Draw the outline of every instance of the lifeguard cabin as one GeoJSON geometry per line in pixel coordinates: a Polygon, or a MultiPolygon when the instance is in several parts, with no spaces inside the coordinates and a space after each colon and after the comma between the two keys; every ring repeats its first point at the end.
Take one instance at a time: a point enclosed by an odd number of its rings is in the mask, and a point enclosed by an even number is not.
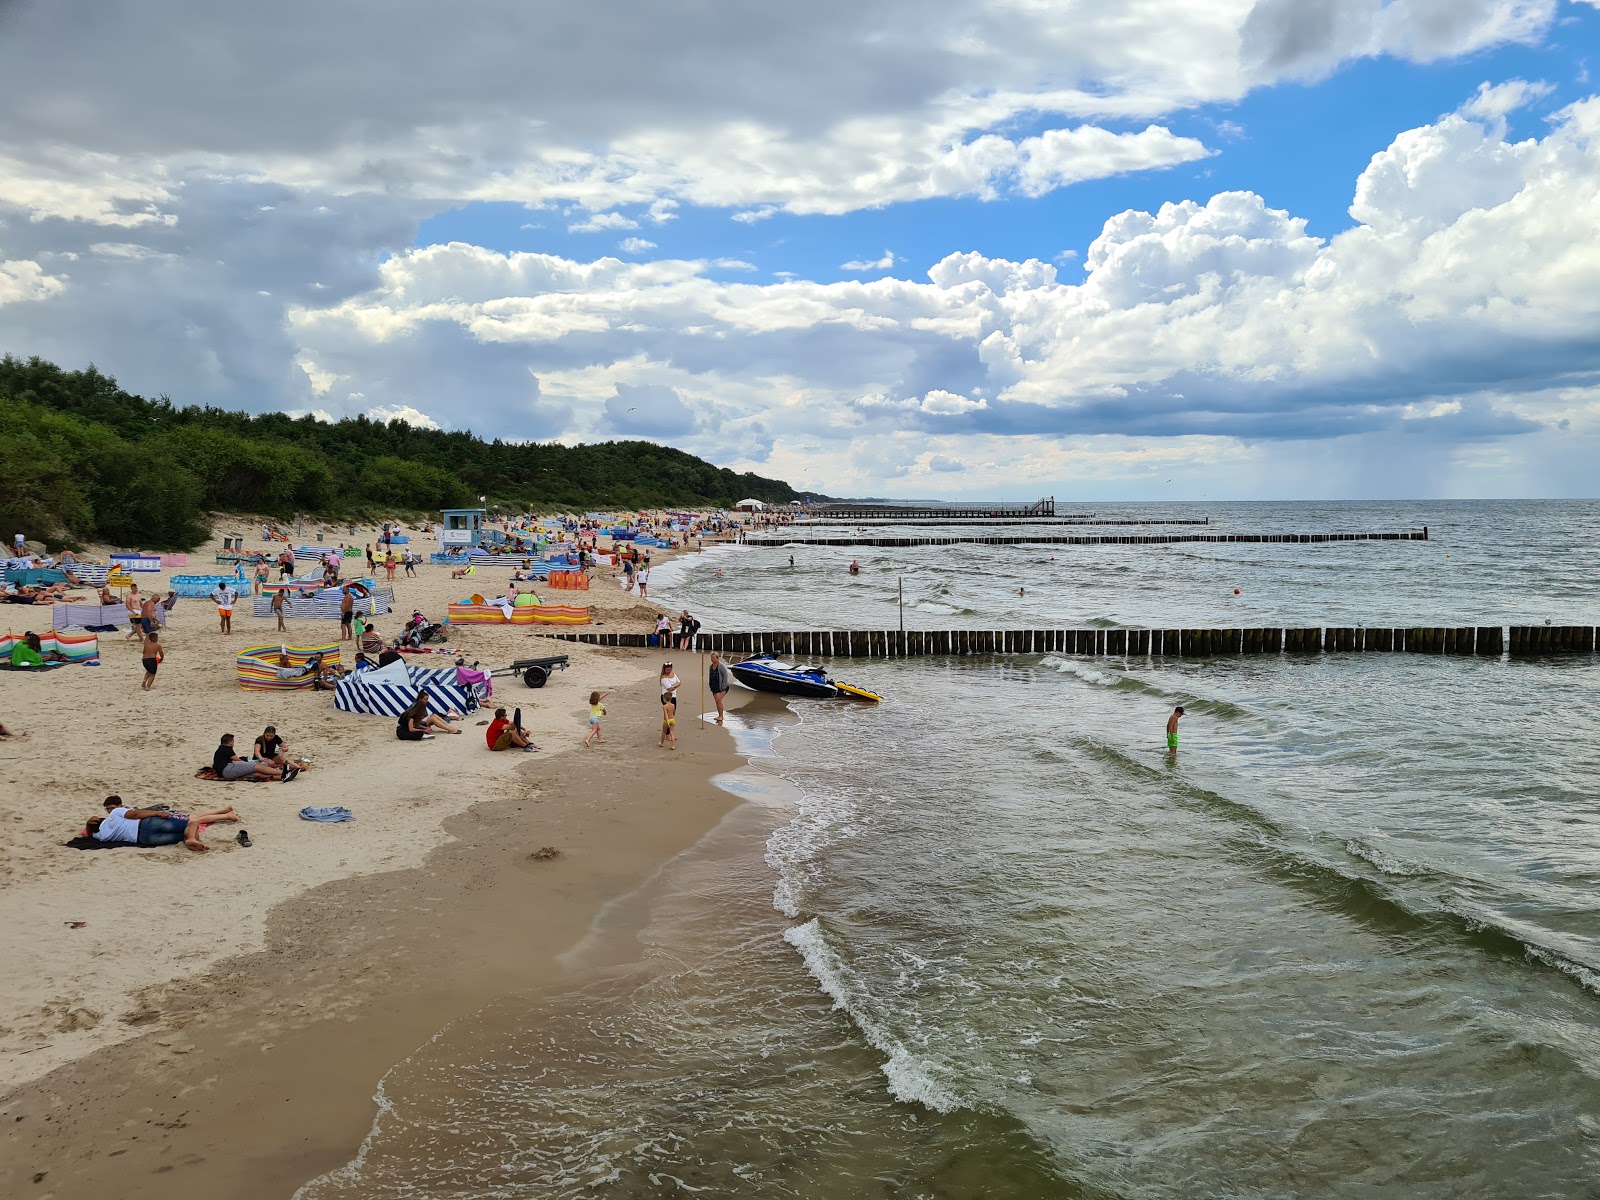
{"type": "Polygon", "coordinates": [[[442,519],[437,531],[438,546],[441,552],[447,552],[453,549],[469,550],[483,544],[486,509],[482,508],[440,509],[442,519]]]}

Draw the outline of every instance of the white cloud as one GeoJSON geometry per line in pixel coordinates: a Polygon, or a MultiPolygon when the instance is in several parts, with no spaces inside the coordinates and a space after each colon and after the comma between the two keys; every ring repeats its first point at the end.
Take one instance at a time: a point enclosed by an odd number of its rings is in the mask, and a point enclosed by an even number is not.
{"type": "Polygon", "coordinates": [[[618,248],[627,253],[638,253],[657,248],[657,244],[642,237],[632,236],[621,240],[618,244],[618,248]]]}
{"type": "MultiPolygon", "coordinates": [[[[475,200],[521,205],[554,230],[624,231],[664,226],[694,205],[719,207],[739,222],[853,212],[936,197],[1028,198],[1090,179],[1197,163],[1209,148],[1180,132],[1251,90],[1384,54],[1422,62],[1541,37],[1556,17],[1556,0],[1152,0],[1114,6],[969,0],[757,6],[733,24],[719,7],[641,7],[620,44],[601,10],[485,0],[454,20],[450,39],[417,39],[435,11],[413,0],[395,0],[376,26],[358,8],[291,0],[267,8],[156,0],[84,21],[72,5],[13,5],[0,47],[0,284],[10,344],[73,364],[97,360],[137,390],[251,408],[408,411],[511,436],[611,436],[605,405],[623,387],[667,389],[696,418],[683,443],[717,458],[746,443],[770,471],[860,492],[855,478],[903,478],[937,456],[969,463],[960,483],[1100,477],[1139,471],[1169,452],[1195,467],[1264,470],[1254,439],[1319,447],[1389,429],[1455,448],[1564,420],[1563,447],[1592,446],[1593,331],[1597,318],[1594,103],[1557,113],[1543,139],[1508,141],[1506,114],[1543,97],[1540,83],[1489,84],[1453,114],[1393,139],[1354,183],[1354,228],[1326,242],[1249,191],[1184,200],[1193,178],[1171,177],[1172,204],[1111,217],[1064,284],[1051,262],[990,258],[958,243],[922,276],[814,283],[789,275],[727,279],[741,258],[588,261],[455,244],[412,248],[424,220],[475,200]],[[554,38],[581,50],[525,71],[526,45],[554,38]],[[36,47],[73,45],[72,73],[36,47]]],[[[1507,447],[1554,444],[1528,432],[1507,447]]]]}
{"type": "Polygon", "coordinates": [[[1553,85],[1543,81],[1531,82],[1519,79],[1513,79],[1496,85],[1486,82],[1480,84],[1477,93],[1457,110],[1465,117],[1493,121],[1505,117],[1511,112],[1544,98],[1554,91],[1553,85]]]}
{"type": "Polygon", "coordinates": [[[751,272],[757,269],[755,265],[745,260],[734,258],[716,258],[711,261],[711,266],[725,270],[729,270],[751,272]]]}
{"type": "Polygon", "coordinates": [[[394,0],[379,30],[357,10],[291,0],[263,9],[157,0],[86,24],[58,5],[30,5],[13,14],[0,53],[0,99],[9,120],[0,135],[0,197],[29,213],[134,227],[170,219],[174,197],[192,182],[232,178],[333,195],[381,195],[445,207],[479,200],[586,209],[575,232],[637,228],[616,209],[639,204],[653,224],[671,220],[682,203],[727,207],[748,222],[783,212],[837,214],[930,197],[1037,195],[1083,180],[1192,162],[1209,151],[1159,124],[1119,133],[1096,122],[1136,122],[1242,97],[1251,87],[1332,69],[1344,60],[1388,54],[1423,61],[1541,37],[1554,20],[1556,0],[1150,0],[1134,4],[1057,6],[997,0],[952,0],[935,12],[914,0],[818,0],[804,13],[770,6],[730,24],[715,5],[685,13],[652,6],[633,14],[632,37],[618,44],[600,10],[574,9],[556,21],[563,46],[596,46],[526,70],[524,46],[552,37],[549,13],[512,0],[486,0],[454,18],[449,40],[415,38],[435,11],[420,0],[394,0]],[[35,46],[72,44],[78,71],[64,76],[35,46]],[[273,105],[255,104],[250,80],[279,84],[273,105]]]}
{"type": "Polygon", "coordinates": [[[884,255],[878,260],[852,260],[841,264],[841,270],[862,272],[873,271],[886,271],[892,268],[897,260],[893,252],[885,249],[884,255]]]}
{"type": "Polygon", "coordinates": [[[65,280],[46,273],[37,262],[29,260],[0,261],[0,306],[15,302],[42,300],[59,293],[65,288],[65,280]]]}
{"type": "MultiPolygon", "coordinates": [[[[336,306],[298,310],[293,329],[327,369],[367,382],[400,346],[428,361],[468,364],[488,346],[537,372],[545,396],[569,406],[568,436],[607,436],[607,401],[621,387],[667,389],[696,421],[670,421],[680,444],[715,456],[738,442],[731,432],[758,422],[773,442],[762,469],[852,492],[925,469],[931,455],[1001,468],[968,467],[962,486],[1140,472],[1185,463],[1274,471],[1254,448],[1263,438],[1315,462],[1314,446],[1343,445],[1388,462],[1385,435],[1402,427],[1438,442],[1424,486],[1446,487],[1455,463],[1483,462],[1466,448],[1497,437],[1508,447],[1550,445],[1537,431],[1566,420],[1568,440],[1600,439],[1600,392],[1579,380],[1600,373],[1592,335],[1600,313],[1600,98],[1565,110],[1543,140],[1509,144],[1487,123],[1455,114],[1397,137],[1355,184],[1361,225],[1326,242],[1308,235],[1303,221],[1244,191],[1113,216],[1085,254],[1082,283],[1063,284],[1050,264],[954,253],[928,269],[926,280],[716,282],[698,262],[590,263],[455,245],[401,253],[382,266],[380,287],[336,306]],[[1011,473],[1007,455],[1023,455],[1028,465],[1011,473]],[[797,446],[824,446],[821,464],[797,446]]],[[[1274,476],[1282,488],[1335,476],[1274,476]]],[[[481,409],[457,418],[482,425],[481,409]]],[[[1360,471],[1349,486],[1372,486],[1360,471]]]]}
{"type": "Polygon", "coordinates": [[[922,412],[944,416],[953,415],[962,415],[988,407],[985,399],[974,400],[939,389],[934,389],[922,398],[919,407],[922,412]]]}
{"type": "Polygon", "coordinates": [[[595,232],[607,230],[628,230],[640,228],[638,222],[617,212],[599,212],[590,214],[584,221],[568,225],[568,233],[595,232]]]}
{"type": "Polygon", "coordinates": [[[378,422],[402,421],[419,428],[437,429],[441,428],[440,424],[426,413],[407,405],[381,405],[367,409],[365,415],[378,422]]]}

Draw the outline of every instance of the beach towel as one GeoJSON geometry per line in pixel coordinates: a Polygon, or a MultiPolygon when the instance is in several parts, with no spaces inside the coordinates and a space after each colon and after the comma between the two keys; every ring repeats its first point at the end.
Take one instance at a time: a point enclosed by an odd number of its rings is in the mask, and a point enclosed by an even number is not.
{"type": "Polygon", "coordinates": [[[197,770],[194,777],[201,780],[227,782],[271,782],[259,776],[247,776],[242,779],[228,779],[216,773],[212,766],[208,764],[197,770]]]}
{"type": "Polygon", "coordinates": [[[323,823],[338,823],[353,820],[355,815],[348,808],[341,806],[320,807],[316,806],[308,806],[300,810],[299,815],[304,820],[323,823]]]}

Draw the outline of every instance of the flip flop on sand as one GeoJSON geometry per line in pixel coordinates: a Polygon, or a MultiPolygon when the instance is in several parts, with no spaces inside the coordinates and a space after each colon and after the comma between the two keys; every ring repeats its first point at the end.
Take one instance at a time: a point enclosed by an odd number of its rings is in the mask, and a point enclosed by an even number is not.
{"type": "Polygon", "coordinates": [[[286,769],[281,778],[280,782],[286,783],[296,778],[300,772],[298,768],[291,768],[286,769]]]}

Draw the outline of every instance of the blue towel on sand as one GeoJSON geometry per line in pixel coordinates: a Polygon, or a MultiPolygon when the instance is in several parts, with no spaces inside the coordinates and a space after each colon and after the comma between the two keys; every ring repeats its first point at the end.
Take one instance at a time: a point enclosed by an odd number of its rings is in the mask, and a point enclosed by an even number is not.
{"type": "Polygon", "coordinates": [[[328,823],[335,823],[353,820],[354,815],[348,808],[340,806],[326,807],[309,806],[300,810],[299,816],[303,819],[310,821],[328,823]]]}

